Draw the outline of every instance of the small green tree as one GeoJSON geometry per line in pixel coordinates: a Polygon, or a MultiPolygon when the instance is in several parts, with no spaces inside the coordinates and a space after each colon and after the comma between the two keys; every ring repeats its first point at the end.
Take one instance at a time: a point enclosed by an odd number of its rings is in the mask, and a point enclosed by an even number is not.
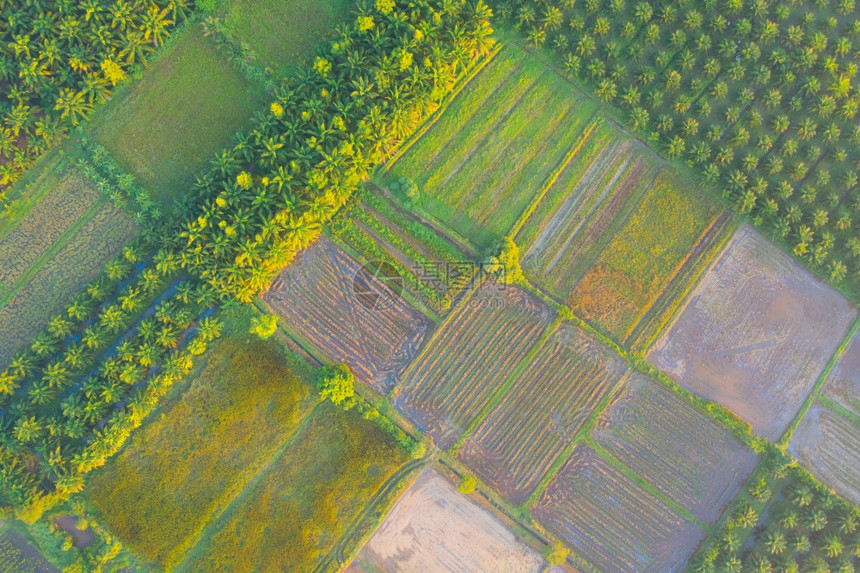
{"type": "Polygon", "coordinates": [[[355,384],[355,378],[346,364],[338,364],[333,366],[324,368],[321,372],[321,381],[319,385],[321,399],[329,401],[336,405],[348,410],[355,405],[356,401],[355,384]]]}
{"type": "Polygon", "coordinates": [[[252,318],[250,332],[258,336],[260,339],[265,340],[271,337],[277,331],[278,317],[272,314],[261,314],[252,318]]]}
{"type": "Polygon", "coordinates": [[[509,284],[520,282],[524,279],[520,263],[520,252],[518,247],[511,237],[502,238],[501,245],[497,248],[497,254],[489,257],[487,264],[487,271],[496,276],[497,280],[509,284]]]}
{"type": "Polygon", "coordinates": [[[470,475],[464,475],[461,479],[458,485],[458,491],[463,494],[468,495],[474,492],[477,486],[477,481],[475,477],[470,475]]]}
{"type": "Polygon", "coordinates": [[[558,566],[564,564],[570,554],[570,550],[561,543],[555,543],[546,558],[549,566],[558,566]]]}

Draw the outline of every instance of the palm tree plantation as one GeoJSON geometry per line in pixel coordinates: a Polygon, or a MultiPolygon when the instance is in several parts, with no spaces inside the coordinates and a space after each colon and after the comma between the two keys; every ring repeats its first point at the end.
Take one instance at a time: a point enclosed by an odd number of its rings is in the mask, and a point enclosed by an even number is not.
{"type": "Polygon", "coordinates": [[[860,7],[847,0],[0,0],[0,572],[220,571],[293,572],[575,571],[852,572],[860,562],[860,7]]]}

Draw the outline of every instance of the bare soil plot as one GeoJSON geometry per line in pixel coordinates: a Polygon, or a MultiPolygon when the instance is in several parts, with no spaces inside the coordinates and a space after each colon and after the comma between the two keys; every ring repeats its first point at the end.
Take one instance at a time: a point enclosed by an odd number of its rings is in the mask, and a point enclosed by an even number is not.
{"type": "Polygon", "coordinates": [[[564,301],[593,260],[624,221],[643,195],[651,186],[662,165],[654,154],[631,139],[623,137],[610,125],[603,120],[593,131],[542,200],[517,237],[525,250],[524,269],[535,282],[560,301],[564,301]]]}
{"type": "Polygon", "coordinates": [[[853,337],[849,346],[840,357],[826,380],[822,391],[830,398],[845,408],[860,416],[860,330],[853,337]]]}
{"type": "Polygon", "coordinates": [[[466,440],[457,455],[484,481],[492,486],[516,506],[525,501],[543,479],[549,469],[579,432],[594,408],[625,374],[628,368],[623,360],[589,335],[570,325],[562,325],[546,342],[528,366],[517,377],[509,391],[466,440]]]}
{"type": "Polygon", "coordinates": [[[129,215],[110,203],[106,203],[52,256],[0,310],[0,364],[4,364],[36,334],[44,328],[51,317],[66,305],[71,295],[77,292],[103,268],[105,262],[118,254],[122,247],[138,233],[138,229],[129,215]]]}
{"type": "Polygon", "coordinates": [[[648,360],[693,392],[726,406],[752,425],[756,434],[776,441],[791,422],[856,315],[856,309],[837,292],[815,278],[766,239],[745,225],[740,229],[697,288],[675,322],[656,343],[648,355],[648,360]]]}
{"type": "Polygon", "coordinates": [[[375,534],[359,553],[358,561],[367,564],[367,568],[355,566],[356,571],[368,570],[389,573],[404,571],[426,572],[455,571],[485,572],[490,573],[537,572],[541,570],[544,560],[540,554],[517,538],[501,521],[457,491],[456,487],[429,467],[402,496],[375,534]]]}
{"type": "Polygon", "coordinates": [[[860,506],[860,424],[834,412],[820,404],[815,404],[807,413],[798,426],[787,449],[818,479],[829,486],[846,499],[860,506]]]}
{"type": "Polygon", "coordinates": [[[387,393],[419,348],[433,322],[410,306],[396,291],[398,285],[364,271],[362,266],[329,240],[320,238],[296,258],[295,262],[283,270],[262,298],[293,328],[333,359],[349,364],[357,376],[383,394],[387,393]]]}
{"type": "Polygon", "coordinates": [[[602,414],[592,432],[592,437],[616,458],[659,490],[701,520],[712,523],[718,519],[724,507],[733,500],[748,476],[756,467],[758,456],[748,449],[727,430],[665,388],[652,383],[641,376],[636,376],[626,384],[623,391],[602,414]]]}
{"type": "Polygon", "coordinates": [[[439,447],[446,449],[451,446],[486,405],[495,391],[502,385],[515,366],[536,342],[553,317],[553,311],[534,296],[516,287],[485,282],[462,304],[436,332],[425,349],[404,374],[402,383],[394,392],[394,405],[420,428],[431,435],[439,447]]]}
{"type": "Polygon", "coordinates": [[[552,480],[532,509],[532,513],[539,522],[561,538],[580,556],[602,571],[650,571],[659,572],[683,570],[688,559],[705,535],[696,525],[677,516],[671,508],[635,483],[617,469],[610,465],[585,444],[579,444],[570,459],[552,480]]]}
{"type": "Polygon", "coordinates": [[[43,255],[47,252],[51,245],[91,207],[98,201],[100,194],[90,181],[76,170],[72,170],[35,205],[0,242],[0,282],[10,287],[43,255]]]}
{"type": "Polygon", "coordinates": [[[622,342],[628,337],[643,316],[678,272],[693,251],[695,246],[709,230],[722,210],[717,203],[702,195],[685,188],[690,185],[667,170],[663,170],[618,232],[595,260],[571,294],[568,301],[568,305],[588,320],[595,321],[622,342]]]}

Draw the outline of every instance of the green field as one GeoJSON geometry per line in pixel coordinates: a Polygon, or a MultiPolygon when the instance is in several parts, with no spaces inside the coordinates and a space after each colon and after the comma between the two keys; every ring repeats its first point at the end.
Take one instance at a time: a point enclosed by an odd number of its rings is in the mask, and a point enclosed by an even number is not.
{"type": "Polygon", "coordinates": [[[237,130],[247,127],[254,112],[264,107],[263,86],[248,82],[217,50],[213,42],[204,36],[198,25],[190,27],[152,63],[142,79],[124,90],[99,112],[90,125],[92,136],[106,147],[123,168],[133,173],[154,197],[167,204],[186,193],[193,182],[195,173],[208,164],[215,154],[229,143],[237,130]]]}
{"type": "Polygon", "coordinates": [[[245,570],[250,562],[259,571],[311,571],[319,560],[326,555],[379,488],[407,460],[390,438],[373,423],[363,419],[356,411],[344,412],[327,405],[320,405],[302,429],[289,438],[285,449],[222,517],[207,531],[206,536],[178,570],[185,571],[245,570]]]}
{"type": "Polygon", "coordinates": [[[231,0],[223,10],[223,19],[228,27],[251,46],[263,66],[271,67],[280,75],[286,68],[304,63],[327,33],[337,25],[345,22],[354,5],[353,0],[231,0]]]}
{"type": "Polygon", "coordinates": [[[89,479],[86,494],[108,527],[145,561],[162,566],[175,565],[193,544],[212,516],[222,510],[269,461],[313,404],[306,367],[289,357],[275,340],[248,342],[245,334],[234,334],[225,337],[191,377],[186,391],[175,396],[163,405],[157,418],[138,432],[123,451],[89,479]]]}

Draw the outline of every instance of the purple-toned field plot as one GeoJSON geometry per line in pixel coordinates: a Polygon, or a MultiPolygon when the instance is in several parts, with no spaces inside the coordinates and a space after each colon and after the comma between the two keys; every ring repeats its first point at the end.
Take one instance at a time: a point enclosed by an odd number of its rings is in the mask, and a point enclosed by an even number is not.
{"type": "Polygon", "coordinates": [[[828,397],[843,407],[860,417],[860,331],[856,331],[848,347],[840,357],[828,376],[822,391],[828,397]]]}
{"type": "Polygon", "coordinates": [[[581,443],[575,449],[571,457],[551,481],[532,509],[532,514],[544,526],[565,541],[575,552],[601,571],[646,571],[661,572],[682,570],[690,556],[706,535],[693,523],[681,518],[667,505],[642,488],[604,460],[587,445],[581,443]]]}
{"type": "Polygon", "coordinates": [[[0,242],[0,282],[10,287],[45,253],[58,238],[82,216],[101,197],[98,191],[80,172],[74,171],[66,176],[37,203],[0,242]]]}
{"type": "Polygon", "coordinates": [[[451,446],[486,405],[491,397],[533,345],[553,318],[553,311],[534,296],[514,286],[484,283],[449,318],[438,330],[423,352],[403,375],[403,383],[394,391],[394,405],[420,428],[430,433],[438,446],[445,449],[451,446]]]}
{"type": "Polygon", "coordinates": [[[813,475],[852,503],[860,505],[860,427],[847,417],[833,411],[820,404],[815,404],[807,413],[798,426],[787,450],[798,459],[813,475]]]}
{"type": "Polygon", "coordinates": [[[513,504],[521,504],[531,495],[558,457],[571,442],[587,420],[592,410],[626,373],[627,367],[623,360],[592,337],[570,325],[562,325],[546,342],[531,362],[519,375],[503,398],[465,441],[457,456],[484,481],[491,485],[513,504]]]}
{"type": "Polygon", "coordinates": [[[294,263],[284,269],[263,298],[289,325],[333,359],[347,363],[358,377],[383,394],[387,393],[417,351],[432,325],[431,321],[412,307],[396,291],[398,286],[386,276],[364,267],[329,240],[321,238],[298,256],[294,263]]]}
{"type": "Polygon", "coordinates": [[[77,292],[103,268],[105,261],[112,259],[128,241],[136,235],[138,230],[129,216],[111,203],[106,203],[48,260],[0,310],[0,365],[4,364],[46,326],[51,317],[64,308],[72,294],[77,292]]]}
{"type": "Polygon", "coordinates": [[[655,384],[640,376],[635,376],[625,387],[623,391],[601,415],[592,433],[593,438],[615,457],[668,497],[704,521],[713,523],[719,518],[724,507],[732,501],[746,479],[756,466],[758,457],[725,429],[668,390],[655,384]]]}
{"type": "Polygon", "coordinates": [[[758,435],[774,441],[780,438],[798,411],[856,315],[856,309],[840,294],[815,278],[787,255],[749,227],[745,226],[740,229],[702,281],[672,326],[661,337],[649,353],[648,360],[693,392],[728,407],[749,423],[758,435]]]}

